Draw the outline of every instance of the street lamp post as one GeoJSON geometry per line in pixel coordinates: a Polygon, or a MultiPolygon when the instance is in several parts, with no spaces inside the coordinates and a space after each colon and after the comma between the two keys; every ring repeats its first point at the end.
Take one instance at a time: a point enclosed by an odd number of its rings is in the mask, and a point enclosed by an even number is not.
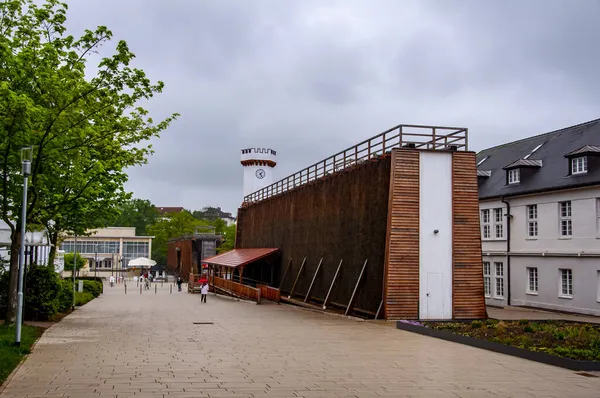
{"type": "Polygon", "coordinates": [[[98,259],[98,245],[96,242],[95,247],[95,254],[94,271],[94,275],[95,279],[97,277],[98,259]]]}
{"type": "Polygon", "coordinates": [[[33,155],[33,147],[26,147],[21,150],[21,156],[23,180],[23,193],[21,219],[21,239],[19,260],[18,283],[17,310],[16,328],[15,345],[20,346],[23,309],[23,290],[24,268],[25,245],[26,231],[27,200],[28,178],[31,173],[31,163],[33,155]]]}
{"type": "Polygon", "coordinates": [[[74,253],[73,268],[72,272],[73,286],[73,295],[72,310],[75,310],[75,306],[76,300],[75,302],[76,290],[76,282],[75,277],[77,266],[77,234],[75,234],[74,237],[74,253]]]}

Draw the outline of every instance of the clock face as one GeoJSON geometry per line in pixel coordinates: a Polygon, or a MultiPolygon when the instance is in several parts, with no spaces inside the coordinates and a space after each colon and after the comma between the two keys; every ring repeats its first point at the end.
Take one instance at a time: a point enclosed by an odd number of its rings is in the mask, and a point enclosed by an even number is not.
{"type": "Polygon", "coordinates": [[[255,174],[257,178],[262,179],[264,178],[266,174],[264,170],[262,169],[258,169],[255,174]]]}

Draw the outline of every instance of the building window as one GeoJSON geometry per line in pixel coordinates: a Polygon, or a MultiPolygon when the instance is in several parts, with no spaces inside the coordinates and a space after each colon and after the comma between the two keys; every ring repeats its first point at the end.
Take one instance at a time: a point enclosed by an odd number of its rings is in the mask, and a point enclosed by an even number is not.
{"type": "Polygon", "coordinates": [[[587,171],[587,158],[588,157],[584,156],[583,157],[579,157],[571,159],[572,174],[579,174],[586,173],[587,171]]]}
{"type": "Polygon", "coordinates": [[[490,297],[491,295],[491,266],[490,262],[483,262],[484,285],[484,293],[485,297],[490,297]]]}
{"type": "Polygon", "coordinates": [[[517,169],[512,169],[508,170],[508,184],[515,184],[520,182],[520,169],[516,168],[517,169]]]}
{"type": "Polygon", "coordinates": [[[494,217],[495,233],[495,237],[498,238],[503,238],[503,212],[502,208],[497,208],[495,209],[494,210],[494,217]]]}
{"type": "Polygon", "coordinates": [[[528,266],[527,271],[528,278],[527,293],[533,294],[531,293],[537,294],[538,292],[538,268],[536,267],[529,267],[528,266]]]}
{"type": "Polygon", "coordinates": [[[597,302],[600,302],[600,271],[597,271],[597,302]]]}
{"type": "Polygon", "coordinates": [[[597,198],[596,201],[596,210],[597,228],[597,233],[599,237],[600,235],[600,198],[597,198]]]}
{"type": "Polygon", "coordinates": [[[490,227],[490,210],[488,209],[483,209],[485,210],[481,210],[482,228],[482,235],[483,239],[487,239],[491,238],[490,227]]]}
{"type": "Polygon", "coordinates": [[[571,208],[571,201],[559,202],[560,210],[560,235],[563,237],[568,237],[572,236],[572,231],[571,208]]]}
{"type": "Polygon", "coordinates": [[[504,297],[504,272],[503,263],[501,262],[496,262],[494,263],[495,269],[495,298],[500,298],[500,299],[504,297]]]}
{"type": "Polygon", "coordinates": [[[561,280],[559,297],[568,298],[572,298],[573,294],[572,277],[572,269],[560,269],[561,280]]]}
{"type": "Polygon", "coordinates": [[[527,218],[528,222],[527,226],[528,230],[528,237],[532,238],[536,238],[538,235],[538,214],[537,205],[527,205],[527,218]]]}

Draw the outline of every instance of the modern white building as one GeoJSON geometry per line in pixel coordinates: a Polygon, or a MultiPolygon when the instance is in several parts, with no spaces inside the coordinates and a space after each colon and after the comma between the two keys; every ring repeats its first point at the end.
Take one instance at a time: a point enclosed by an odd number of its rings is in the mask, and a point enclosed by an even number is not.
{"type": "Polygon", "coordinates": [[[128,270],[128,263],[131,259],[142,257],[151,258],[152,240],[154,236],[136,236],[135,227],[109,227],[102,229],[94,230],[90,236],[77,237],[77,242],[75,247],[75,237],[71,236],[66,237],[60,245],[60,249],[67,253],[73,253],[76,248],[81,257],[87,260],[87,265],[81,272],[85,275],[107,277],[110,275],[124,275],[128,270]]]}
{"type": "Polygon", "coordinates": [[[514,305],[595,315],[600,315],[600,119],[487,149],[477,154],[484,281],[486,304],[494,306],[514,305]]]}
{"type": "Polygon", "coordinates": [[[244,197],[250,194],[268,186],[274,183],[274,169],[276,165],[276,151],[266,148],[249,148],[241,150],[241,163],[244,167],[244,178],[243,191],[244,197]]]}

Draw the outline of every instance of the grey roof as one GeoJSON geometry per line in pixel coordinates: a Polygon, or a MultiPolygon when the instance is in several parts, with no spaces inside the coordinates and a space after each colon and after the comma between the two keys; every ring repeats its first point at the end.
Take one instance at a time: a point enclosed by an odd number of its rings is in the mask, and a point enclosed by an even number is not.
{"type": "Polygon", "coordinates": [[[565,155],[566,156],[574,156],[579,154],[596,153],[600,153],[600,146],[592,145],[586,145],[565,155]]]}
{"type": "Polygon", "coordinates": [[[487,170],[477,170],[477,176],[480,177],[491,177],[491,171],[487,170]]]}
{"type": "Polygon", "coordinates": [[[519,159],[514,162],[504,167],[504,169],[508,169],[520,167],[542,167],[544,161],[540,160],[523,159],[519,159]]]}
{"type": "MultiPolygon", "coordinates": [[[[564,157],[587,146],[594,147],[600,147],[600,118],[588,122],[494,147],[480,151],[477,155],[478,170],[491,171],[491,177],[479,179],[479,199],[518,195],[522,194],[600,184],[600,168],[591,168],[586,174],[569,175],[569,160],[564,157]],[[530,156],[542,162],[543,166],[532,170],[532,175],[523,175],[520,183],[508,186],[506,182],[506,172],[505,167],[515,162],[526,160],[530,156]],[[539,147],[533,154],[530,152],[539,147]]],[[[591,151],[584,151],[583,153],[591,153],[591,151]]]]}

